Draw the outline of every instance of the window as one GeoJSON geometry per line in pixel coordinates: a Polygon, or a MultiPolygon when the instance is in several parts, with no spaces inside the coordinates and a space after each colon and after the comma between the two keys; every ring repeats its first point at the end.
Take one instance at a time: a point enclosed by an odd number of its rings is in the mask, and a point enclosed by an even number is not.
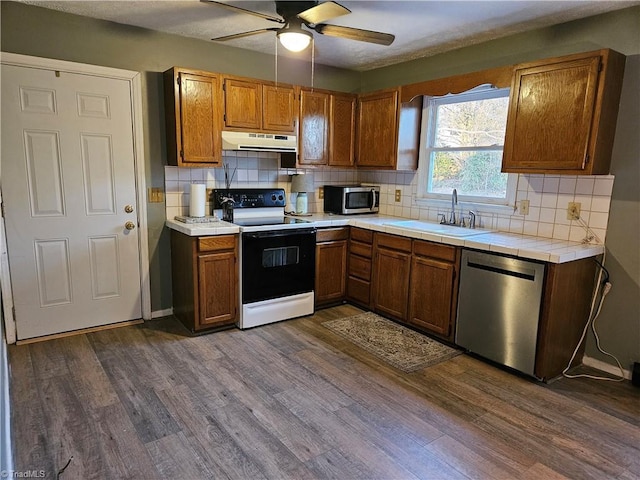
{"type": "Polygon", "coordinates": [[[419,198],[426,199],[449,198],[454,188],[462,199],[474,203],[489,203],[506,205],[514,201],[517,176],[500,173],[509,99],[509,89],[499,89],[488,86],[481,86],[466,93],[436,97],[425,97],[422,132],[427,132],[422,139],[419,174],[419,198]]]}

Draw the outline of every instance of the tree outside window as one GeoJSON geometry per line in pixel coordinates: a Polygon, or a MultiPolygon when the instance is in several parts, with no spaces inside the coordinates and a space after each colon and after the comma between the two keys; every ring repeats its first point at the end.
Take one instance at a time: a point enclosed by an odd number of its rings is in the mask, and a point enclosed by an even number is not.
{"type": "Polygon", "coordinates": [[[450,195],[453,189],[457,189],[458,195],[467,197],[471,200],[498,203],[508,203],[509,176],[500,172],[508,109],[509,93],[508,89],[498,89],[486,87],[481,87],[464,94],[449,95],[442,97],[426,97],[425,113],[427,120],[426,136],[423,142],[421,168],[427,168],[427,174],[422,176],[423,180],[421,189],[425,197],[432,196],[450,195]]]}

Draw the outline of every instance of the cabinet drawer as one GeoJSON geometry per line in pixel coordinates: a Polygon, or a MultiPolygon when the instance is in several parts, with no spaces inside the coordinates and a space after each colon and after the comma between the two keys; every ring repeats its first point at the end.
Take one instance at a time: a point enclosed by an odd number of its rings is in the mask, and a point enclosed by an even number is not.
{"type": "Polygon", "coordinates": [[[317,230],[316,237],[316,243],[331,241],[342,240],[346,240],[349,235],[349,229],[345,227],[341,228],[331,228],[321,229],[317,230]]]}
{"type": "Polygon", "coordinates": [[[198,238],[198,248],[199,252],[206,252],[227,250],[234,249],[236,244],[236,239],[234,235],[221,235],[219,236],[202,237],[198,238]]]}
{"type": "Polygon", "coordinates": [[[351,239],[357,241],[368,244],[373,244],[373,231],[359,228],[351,228],[351,239]]]}
{"type": "Polygon", "coordinates": [[[361,279],[369,281],[371,278],[371,261],[367,259],[353,255],[350,255],[349,258],[348,268],[348,272],[349,276],[353,276],[361,279]]]}
{"type": "Polygon", "coordinates": [[[351,241],[349,245],[350,251],[351,254],[358,255],[370,259],[372,256],[372,246],[358,242],[351,241]]]}
{"type": "Polygon", "coordinates": [[[366,281],[352,277],[349,277],[347,283],[347,296],[351,299],[361,304],[365,305],[369,305],[370,301],[370,283],[366,281]]]}
{"type": "Polygon", "coordinates": [[[445,261],[454,262],[456,257],[456,247],[440,244],[418,240],[414,240],[413,247],[413,253],[416,255],[433,258],[440,259],[445,261]]]}
{"type": "Polygon", "coordinates": [[[412,248],[412,241],[410,238],[392,235],[377,233],[376,236],[376,245],[379,247],[385,247],[394,250],[398,251],[411,252],[412,248]]]}

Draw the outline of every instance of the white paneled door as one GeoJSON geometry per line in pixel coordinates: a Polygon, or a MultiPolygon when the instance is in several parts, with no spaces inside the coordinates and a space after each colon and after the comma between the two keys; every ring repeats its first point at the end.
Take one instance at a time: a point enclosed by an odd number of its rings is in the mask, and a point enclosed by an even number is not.
{"type": "Polygon", "coordinates": [[[1,174],[8,252],[18,340],[25,339],[141,318],[141,280],[138,243],[138,223],[130,84],[124,80],[2,64],[2,117],[1,174]]]}

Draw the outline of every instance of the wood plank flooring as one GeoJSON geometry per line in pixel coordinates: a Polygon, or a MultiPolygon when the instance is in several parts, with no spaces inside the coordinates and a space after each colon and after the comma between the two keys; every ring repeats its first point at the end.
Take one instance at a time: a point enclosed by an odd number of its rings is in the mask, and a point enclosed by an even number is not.
{"type": "Polygon", "coordinates": [[[9,348],[13,428],[16,471],[42,471],[51,479],[73,457],[60,479],[611,479],[640,479],[640,392],[628,382],[622,384],[562,379],[545,386],[465,355],[410,374],[402,373],[322,326],[321,322],[362,312],[353,306],[345,305],[324,310],[308,317],[242,331],[236,329],[189,338],[174,318],[9,348]]]}

